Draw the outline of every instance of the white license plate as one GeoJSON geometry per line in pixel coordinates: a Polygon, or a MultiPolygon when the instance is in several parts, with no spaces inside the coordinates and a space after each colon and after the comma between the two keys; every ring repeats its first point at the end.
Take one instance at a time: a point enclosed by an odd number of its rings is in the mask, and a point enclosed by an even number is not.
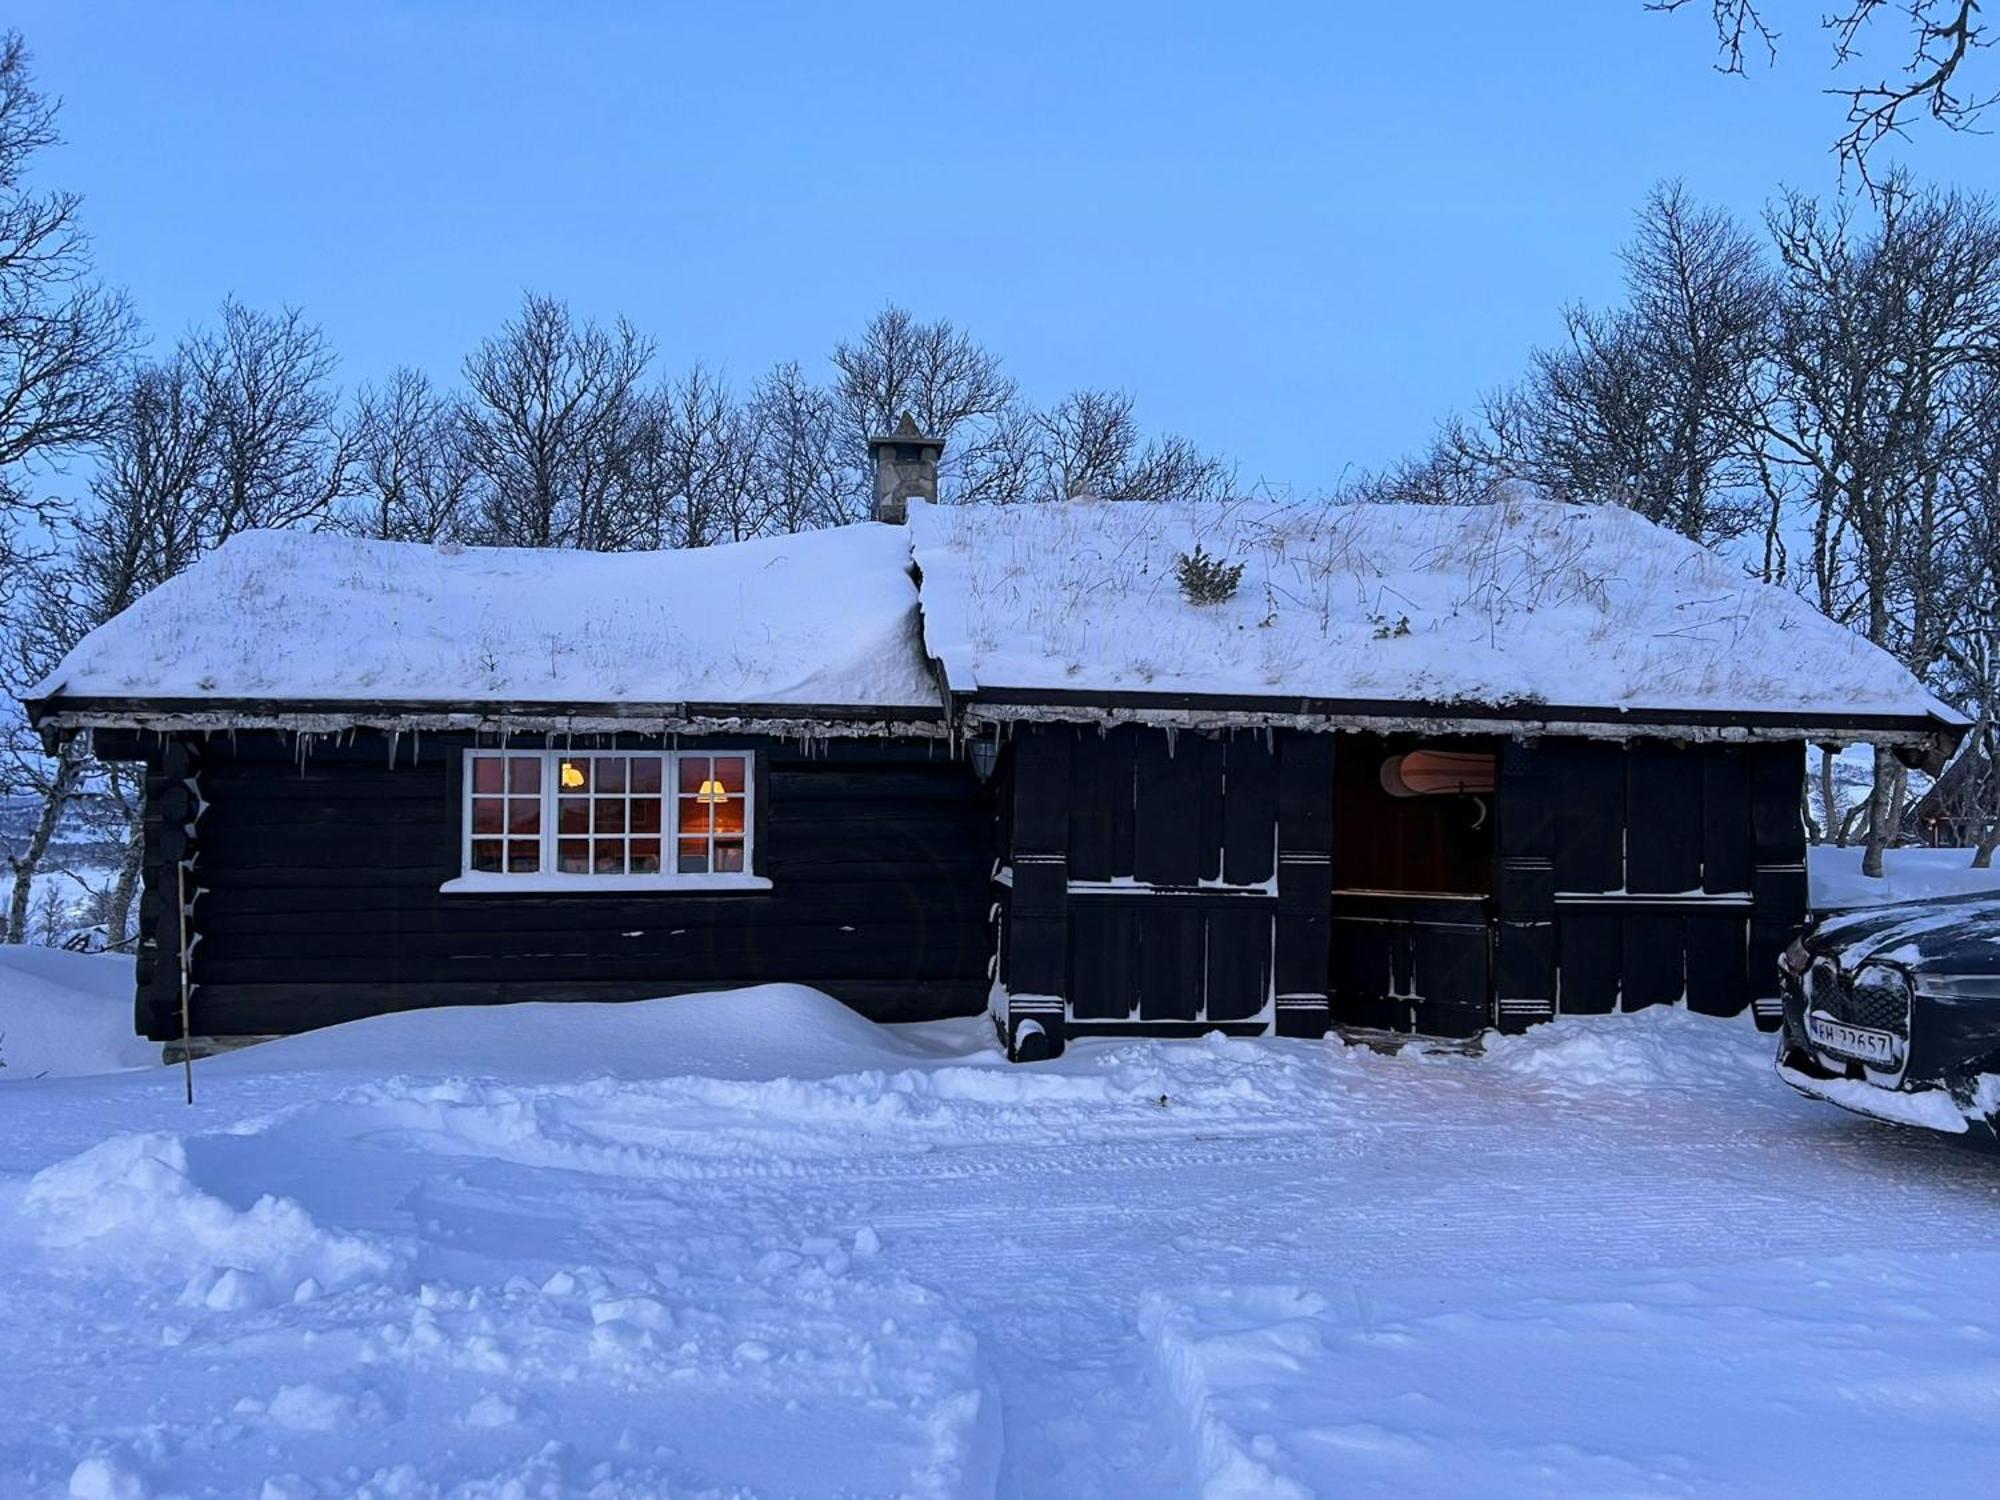
{"type": "Polygon", "coordinates": [[[1893,1066],[1900,1061],[1901,1045],[1898,1039],[1887,1032],[1854,1026],[1835,1020],[1813,1011],[1805,1019],[1806,1032],[1815,1046],[1844,1058],[1869,1063],[1893,1066]]]}

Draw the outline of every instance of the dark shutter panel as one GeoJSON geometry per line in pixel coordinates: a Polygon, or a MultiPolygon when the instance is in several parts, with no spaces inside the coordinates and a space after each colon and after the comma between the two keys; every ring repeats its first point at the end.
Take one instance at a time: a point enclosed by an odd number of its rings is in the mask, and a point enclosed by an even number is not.
{"type": "Polygon", "coordinates": [[[1749,893],[1752,883],[1751,780],[1749,757],[1741,746],[1712,745],[1704,747],[1702,807],[1703,867],[1702,889],[1709,894],[1749,893]]]}
{"type": "Polygon", "coordinates": [[[1626,889],[1632,893],[1675,894],[1699,890],[1701,883],[1702,820],[1700,812],[1703,782],[1699,760],[1694,752],[1659,741],[1639,740],[1630,745],[1626,759],[1626,889]]]}
{"type": "Polygon", "coordinates": [[[1199,748],[1199,830],[1197,842],[1198,878],[1207,883],[1222,878],[1225,829],[1224,791],[1226,775],[1227,740],[1225,736],[1204,734],[1192,742],[1183,737],[1183,750],[1199,748]]]}
{"type": "Polygon", "coordinates": [[[1747,973],[1748,923],[1741,912],[1695,913],[1687,918],[1687,991],[1690,1009],[1706,1015],[1729,1016],[1739,1014],[1751,999],[1747,973]]]}
{"type": "Polygon", "coordinates": [[[1105,736],[1085,730],[1078,733],[1073,745],[1070,775],[1068,866],[1070,879],[1099,882],[1129,871],[1116,869],[1113,862],[1113,809],[1119,794],[1119,772],[1122,766],[1128,780],[1123,792],[1129,801],[1129,762],[1115,754],[1105,736]]]}
{"type": "Polygon", "coordinates": [[[1622,972],[1623,976],[1622,1010],[1635,1011],[1655,1005],[1676,1003],[1682,999],[1685,990],[1684,919],[1679,913],[1659,914],[1630,915],[1624,919],[1622,972]]]}
{"type": "Polygon", "coordinates": [[[1270,994],[1273,918],[1266,902],[1242,903],[1247,909],[1213,909],[1207,917],[1206,944],[1206,1019],[1219,1022],[1250,1019],[1264,1009],[1270,994]]]}
{"type": "Polygon", "coordinates": [[[1605,1014],[1617,1009],[1623,958],[1621,919],[1614,914],[1593,914],[1571,909],[1563,912],[1558,933],[1559,1004],[1562,1014],[1605,1014]]]}
{"type": "Polygon", "coordinates": [[[1139,941],[1139,994],[1141,1014],[1146,1021],[1193,1021],[1200,1017],[1205,974],[1202,914],[1198,910],[1167,902],[1142,900],[1131,903],[1138,913],[1139,941]]]}
{"type": "Polygon", "coordinates": [[[1137,810],[1134,876],[1149,884],[1193,886],[1198,883],[1202,754],[1200,736],[1174,735],[1162,729],[1147,729],[1139,739],[1137,750],[1137,810]]]}
{"type": "Polygon", "coordinates": [[[1078,902],[1070,920],[1071,962],[1071,1013],[1078,1021],[1123,1020],[1136,1013],[1135,1005],[1139,990],[1139,924],[1136,903],[1096,900],[1078,902]]]}
{"type": "Polygon", "coordinates": [[[1555,887],[1558,891],[1598,893],[1622,890],[1624,882],[1624,817],[1626,788],[1623,746],[1613,743],[1572,741],[1550,743],[1546,748],[1548,770],[1556,785],[1555,887]]]}
{"type": "MultiPolygon", "coordinates": [[[[1264,732],[1252,731],[1235,733],[1227,743],[1227,792],[1224,805],[1225,849],[1222,877],[1230,885],[1256,885],[1272,877],[1278,817],[1278,775],[1275,757],[1264,732]]],[[[1332,787],[1330,772],[1321,792],[1331,803],[1332,787]]]]}

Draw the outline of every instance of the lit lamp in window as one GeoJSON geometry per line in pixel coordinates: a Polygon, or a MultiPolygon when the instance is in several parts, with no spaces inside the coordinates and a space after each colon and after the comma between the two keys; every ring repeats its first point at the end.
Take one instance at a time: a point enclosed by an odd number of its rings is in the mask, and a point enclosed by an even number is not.
{"type": "Polygon", "coordinates": [[[725,803],[728,799],[728,795],[722,783],[718,780],[711,777],[702,781],[694,799],[697,803],[711,806],[725,803]]]}
{"type": "Polygon", "coordinates": [[[586,777],[582,768],[574,762],[564,761],[561,767],[560,780],[563,788],[571,790],[580,788],[584,785],[586,777]]]}

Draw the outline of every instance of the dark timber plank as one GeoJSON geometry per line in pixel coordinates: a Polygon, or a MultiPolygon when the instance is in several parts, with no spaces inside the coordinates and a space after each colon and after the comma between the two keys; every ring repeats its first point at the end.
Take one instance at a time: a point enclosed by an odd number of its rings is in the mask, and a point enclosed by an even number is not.
{"type": "Polygon", "coordinates": [[[1141,881],[1156,884],[1193,886],[1198,883],[1202,755],[1199,735],[1175,735],[1156,729],[1142,733],[1137,746],[1137,809],[1134,875],[1141,881]]]}
{"type": "Polygon", "coordinates": [[[1626,758],[1626,890],[1636,893],[1679,893],[1699,890],[1701,882],[1703,772],[1696,752],[1655,741],[1638,741],[1629,746],[1626,758]]]}
{"type": "Polygon", "coordinates": [[[1743,748],[1730,746],[1704,746],[1702,802],[1702,890],[1714,894],[1750,891],[1753,853],[1750,760],[1743,748]]]}
{"type": "MultiPolygon", "coordinates": [[[[1223,803],[1224,843],[1223,881],[1233,885],[1254,885],[1272,878],[1278,818],[1278,768],[1266,734],[1252,731],[1233,734],[1226,743],[1227,788],[1223,803]]],[[[1331,796],[1330,776],[1326,795],[1331,796]]]]}

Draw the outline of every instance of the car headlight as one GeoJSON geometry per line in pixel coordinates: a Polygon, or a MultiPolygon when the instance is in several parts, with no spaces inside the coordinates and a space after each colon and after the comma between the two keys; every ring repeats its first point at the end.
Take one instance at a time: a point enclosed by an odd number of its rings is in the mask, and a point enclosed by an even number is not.
{"type": "Polygon", "coordinates": [[[1780,962],[1785,971],[1795,977],[1803,976],[1811,966],[1812,957],[1805,945],[1802,937],[1795,937],[1783,953],[1780,962]]]}

